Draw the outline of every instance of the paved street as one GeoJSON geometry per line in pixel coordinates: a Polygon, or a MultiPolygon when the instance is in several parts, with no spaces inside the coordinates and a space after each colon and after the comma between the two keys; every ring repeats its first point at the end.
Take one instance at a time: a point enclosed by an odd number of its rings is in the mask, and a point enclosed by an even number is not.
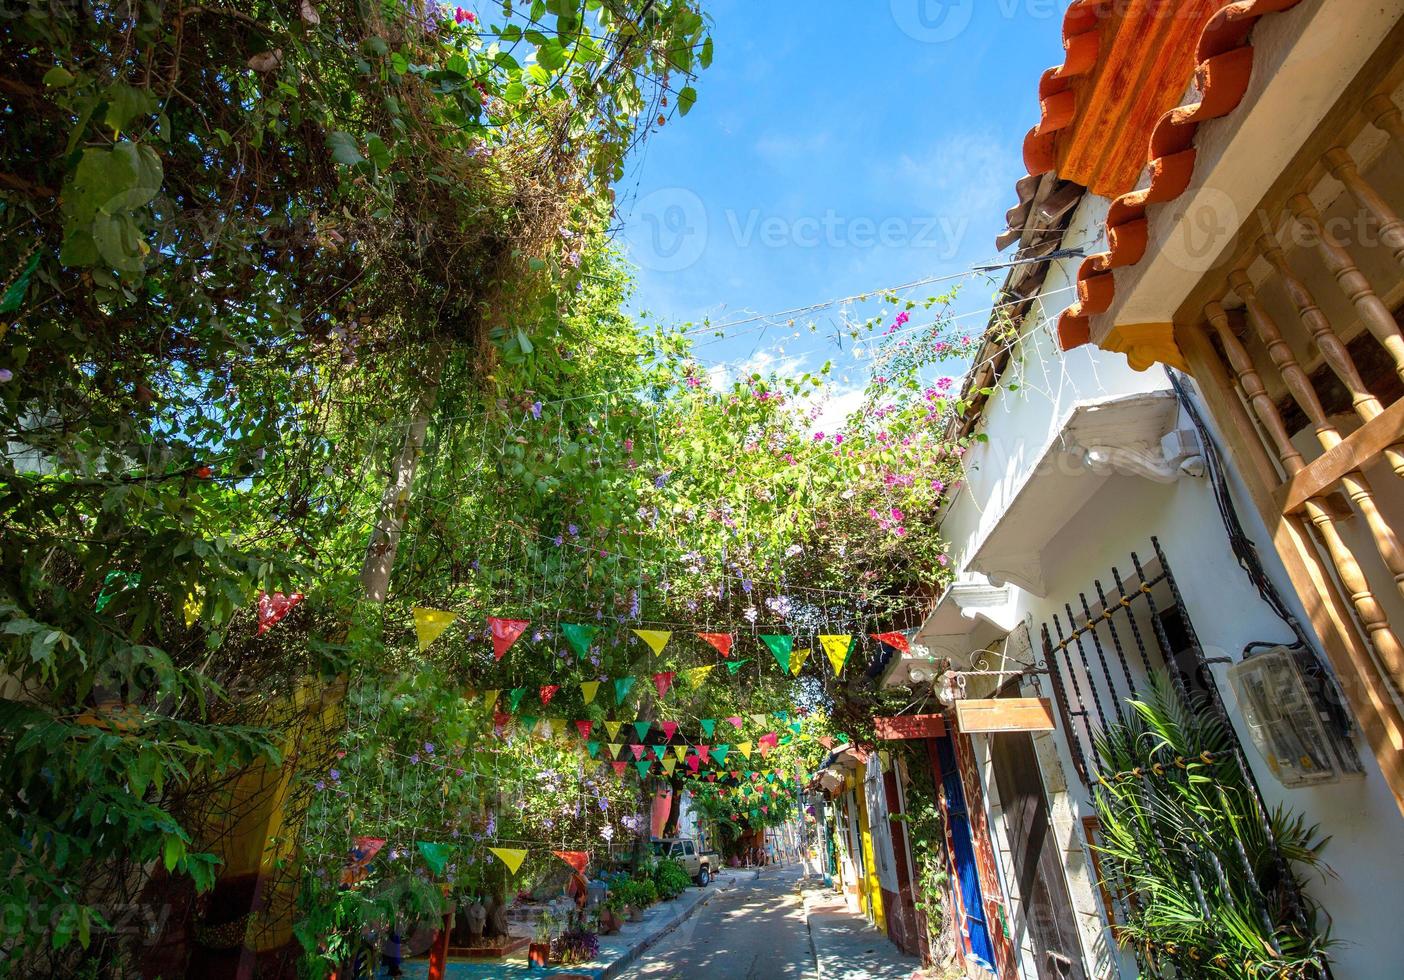
{"type": "Polygon", "coordinates": [[[740,886],[716,898],[646,954],[622,977],[635,978],[707,977],[728,980],[773,980],[777,978],[815,978],[815,963],[805,919],[803,902],[797,890],[800,874],[799,867],[768,870],[757,880],[743,882],[740,886]]]}

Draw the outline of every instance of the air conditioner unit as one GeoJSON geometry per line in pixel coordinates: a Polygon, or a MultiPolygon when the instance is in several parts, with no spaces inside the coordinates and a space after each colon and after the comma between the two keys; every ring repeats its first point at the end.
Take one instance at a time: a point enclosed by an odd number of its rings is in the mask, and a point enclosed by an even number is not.
{"type": "Polygon", "coordinates": [[[1331,783],[1362,771],[1359,759],[1349,738],[1339,733],[1309,687],[1293,649],[1280,646],[1255,653],[1226,671],[1236,695],[1249,735],[1277,779],[1287,788],[1331,783]]]}

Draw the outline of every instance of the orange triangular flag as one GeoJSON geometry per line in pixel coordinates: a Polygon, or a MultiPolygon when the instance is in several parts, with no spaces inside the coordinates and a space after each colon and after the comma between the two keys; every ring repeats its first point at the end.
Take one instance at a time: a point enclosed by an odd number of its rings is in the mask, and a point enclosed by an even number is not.
{"type": "Polygon", "coordinates": [[[589,857],[588,852],[582,851],[569,851],[553,850],[552,854],[558,857],[573,868],[579,873],[583,874],[588,863],[589,857]]]}
{"type": "Polygon", "coordinates": [[[730,634],[720,633],[696,633],[697,636],[714,647],[724,657],[729,657],[734,637],[730,634]]]}

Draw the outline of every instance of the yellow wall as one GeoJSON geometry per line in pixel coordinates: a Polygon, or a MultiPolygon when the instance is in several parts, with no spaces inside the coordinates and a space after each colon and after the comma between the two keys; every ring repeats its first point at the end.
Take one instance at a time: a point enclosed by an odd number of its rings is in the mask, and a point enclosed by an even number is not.
{"type": "Polygon", "coordinates": [[[862,858],[863,867],[860,885],[860,902],[865,912],[878,928],[885,929],[885,916],[877,870],[863,782],[855,776],[855,797],[858,807],[859,833],[863,853],[862,858]]]}

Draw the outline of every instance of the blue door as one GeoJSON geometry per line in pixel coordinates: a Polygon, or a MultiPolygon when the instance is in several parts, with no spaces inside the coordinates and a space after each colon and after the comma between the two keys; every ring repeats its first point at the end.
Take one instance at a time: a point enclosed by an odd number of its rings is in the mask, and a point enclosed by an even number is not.
{"type": "Polygon", "coordinates": [[[965,797],[951,739],[947,735],[936,738],[940,774],[946,805],[946,814],[953,852],[952,856],[964,911],[964,925],[969,955],[994,973],[994,954],[986,920],[965,797]]]}

